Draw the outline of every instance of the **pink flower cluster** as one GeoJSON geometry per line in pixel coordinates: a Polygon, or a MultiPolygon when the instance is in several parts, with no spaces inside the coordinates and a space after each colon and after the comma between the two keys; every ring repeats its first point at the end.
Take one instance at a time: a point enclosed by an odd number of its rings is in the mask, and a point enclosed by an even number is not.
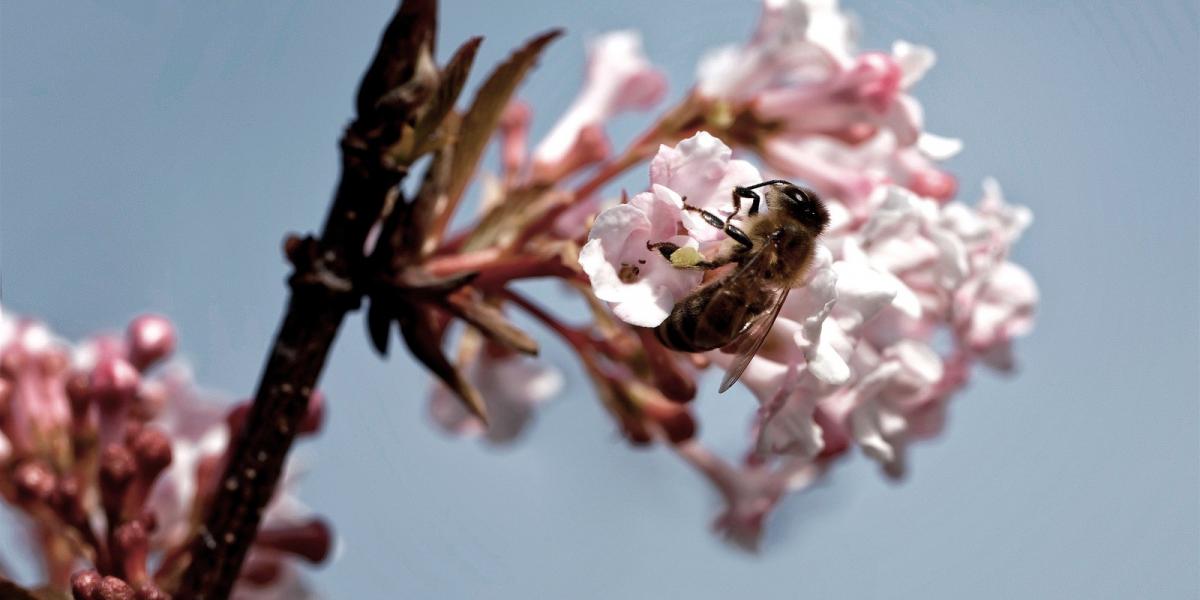
{"type": "MultiPolygon", "coordinates": [[[[699,62],[695,87],[622,152],[613,153],[602,127],[620,111],[649,108],[665,93],[663,76],[642,54],[637,34],[620,32],[600,36],[590,45],[586,78],[574,104],[530,154],[527,148],[531,110],[524,102],[511,103],[499,126],[503,177],[489,181],[477,238],[470,227],[459,239],[475,241],[463,256],[455,243],[434,252],[449,264],[470,264],[498,308],[515,305],[559,335],[578,355],[601,400],[632,444],[667,442],[718,489],[729,505],[716,522],[717,529],[744,547],[755,548],[768,513],[786,494],[819,478],[839,458],[857,446],[893,478],[904,474],[906,447],[940,432],[949,399],[965,385],[976,362],[1004,371],[1012,368],[1011,340],[1030,331],[1038,291],[1027,271],[1009,260],[1009,251],[1032,219],[1029,210],[1006,203],[995,181],[985,181],[983,197],[972,205],[957,201],[958,181],[938,164],[961,151],[961,141],[924,132],[923,111],[912,90],[936,60],[931,49],[898,40],[888,52],[860,52],[855,20],[840,10],[835,0],[765,0],[762,18],[750,41],[714,50],[699,62]],[[681,249],[680,261],[712,259],[730,246],[726,235],[684,204],[745,225],[746,214],[734,214],[734,189],[781,178],[814,189],[831,217],[800,287],[791,291],[764,344],[740,378],[757,400],[745,461],[735,467],[695,440],[696,423],[688,402],[697,397],[697,379],[711,366],[726,368],[733,356],[716,350],[701,356],[670,352],[649,331],[663,322],[680,300],[722,274],[680,268],[647,245],[667,241],[681,249]],[[570,326],[506,286],[517,279],[548,276],[567,280],[594,311],[592,323],[570,326]],[[601,211],[601,191],[616,175],[649,161],[648,188],[601,211]]],[[[458,369],[484,399],[491,423],[479,421],[445,387],[436,389],[430,411],[437,423],[451,432],[485,434],[492,443],[514,440],[537,406],[560,388],[560,379],[552,370],[469,328],[459,343],[458,369]]]]}
{"type": "MultiPolygon", "coordinates": [[[[718,50],[701,63],[697,95],[719,108],[715,113],[746,114],[771,126],[758,133],[756,148],[772,172],[764,175],[705,130],[673,146],[661,146],[650,167],[650,190],[598,214],[579,259],[597,298],[608,302],[617,318],[640,328],[661,324],[675,304],[702,283],[699,271],[675,268],[645,242],[669,241],[712,258],[721,250],[724,234],[683,209],[683,201],[725,217],[732,215],[732,187],[780,177],[815,188],[833,218],[803,285],[791,293],[766,342],[740,379],[758,399],[746,465],[734,469],[694,441],[677,446],[681,455],[709,478],[729,503],[715,525],[746,548],[756,546],[765,516],[785,492],[806,485],[855,445],[896,478],[905,472],[905,447],[940,432],[949,398],[964,385],[976,360],[999,369],[1011,369],[1011,341],[1031,330],[1038,289],[1025,269],[1008,260],[1010,248],[1031,221],[1029,210],[1006,203],[995,181],[985,182],[983,198],[973,206],[953,200],[957,183],[934,164],[958,151],[960,143],[921,132],[921,108],[907,91],[934,62],[931,51],[898,41],[891,54],[855,53],[852,22],[829,2],[768,0],[762,23],[750,44],[718,50]],[[935,336],[948,334],[948,348],[939,348],[935,336]]],[[[728,365],[732,356],[714,351],[708,356],[718,367],[728,365]]]]}
{"type": "MultiPolygon", "coordinates": [[[[150,315],[134,318],[123,336],[101,335],[71,346],[41,323],[0,313],[0,472],[0,497],[26,515],[30,551],[38,550],[51,587],[73,590],[76,598],[164,598],[186,555],[187,545],[217,484],[232,431],[239,427],[247,405],[224,406],[194,385],[189,370],[179,362],[166,362],[176,346],[175,328],[166,318],[150,315]]],[[[234,595],[239,598],[283,598],[302,588],[292,558],[320,562],[329,554],[333,535],[324,521],[308,512],[285,488],[272,502],[234,595]]],[[[311,405],[305,431],[312,434],[320,427],[322,404],[319,399],[311,405]]]]}

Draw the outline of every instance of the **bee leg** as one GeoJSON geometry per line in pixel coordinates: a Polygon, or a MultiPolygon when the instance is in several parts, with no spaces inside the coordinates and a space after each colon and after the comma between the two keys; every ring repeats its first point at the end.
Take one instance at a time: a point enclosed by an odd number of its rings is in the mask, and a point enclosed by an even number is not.
{"type": "Polygon", "coordinates": [[[680,248],[680,246],[671,242],[662,242],[652,243],[647,241],[646,246],[648,250],[657,251],[665,258],[669,261],[672,254],[680,248]]]}
{"type": "Polygon", "coordinates": [[[677,268],[684,269],[694,269],[709,270],[719,268],[733,261],[732,255],[722,255],[713,260],[701,260],[691,264],[679,264],[671,260],[673,254],[680,249],[680,246],[671,242],[662,242],[652,243],[648,241],[646,245],[648,250],[657,251],[677,268]]]}
{"type": "MultiPolygon", "coordinates": [[[[747,248],[753,247],[753,243],[745,232],[731,223],[708,211],[684,204],[683,208],[688,211],[699,212],[706,223],[721,230],[737,242],[747,248]]],[[[751,194],[757,196],[752,192],[748,192],[751,194]]]]}
{"type": "Polygon", "coordinates": [[[736,186],[732,194],[736,214],[740,212],[741,198],[752,199],[751,205],[748,211],[748,216],[754,217],[759,212],[761,197],[755,192],[748,188],[740,186],[736,186]]]}
{"type": "Polygon", "coordinates": [[[706,210],[700,209],[700,208],[684,204],[682,209],[692,212],[698,212],[706,223],[718,229],[724,230],[726,226],[726,221],[721,219],[720,217],[706,210]]]}
{"type": "Polygon", "coordinates": [[[732,239],[748,249],[753,248],[753,242],[746,233],[739,228],[732,224],[727,223],[723,229],[724,232],[732,239]]]}

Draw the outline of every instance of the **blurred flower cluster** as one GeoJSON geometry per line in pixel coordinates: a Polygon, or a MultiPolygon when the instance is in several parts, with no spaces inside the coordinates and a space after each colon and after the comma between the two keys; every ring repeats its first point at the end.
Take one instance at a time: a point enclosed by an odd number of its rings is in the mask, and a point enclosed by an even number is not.
{"type": "MultiPolygon", "coordinates": [[[[165,598],[206,503],[216,489],[232,431],[240,426],[247,404],[232,405],[196,387],[187,366],[170,358],[176,346],[175,327],[164,317],[147,315],[132,320],[123,335],[99,335],[71,345],[40,322],[0,312],[0,478],[0,498],[24,516],[26,548],[44,566],[48,591],[72,591],[76,598],[92,600],[165,598]]],[[[293,497],[290,481],[277,492],[235,592],[237,598],[296,598],[307,594],[294,564],[296,558],[317,564],[327,558],[332,544],[331,530],[293,497]]],[[[318,394],[306,418],[305,433],[315,433],[321,425],[323,405],[318,394]]]]}
{"type": "MultiPolygon", "coordinates": [[[[432,244],[424,266],[441,277],[470,276],[474,301],[498,311],[523,311],[569,344],[625,438],[637,445],[663,441],[707,478],[727,503],[714,526],[746,549],[757,547],[766,517],[785,494],[810,484],[856,446],[893,478],[905,473],[905,448],[941,431],[949,399],[968,382],[971,368],[979,363],[1005,372],[1013,367],[1011,340],[1030,331],[1038,291],[1028,272],[1008,259],[1011,248],[1032,219],[1028,209],[1007,203],[994,180],[984,181],[982,197],[971,203],[959,202],[957,179],[938,165],[961,150],[960,141],[928,133],[913,88],[936,60],[932,50],[899,40],[888,53],[859,51],[856,21],[830,0],[765,0],[758,28],[747,42],[713,50],[699,62],[695,87],[621,152],[614,152],[604,126],[623,111],[651,109],[666,94],[664,77],[642,53],[639,36],[630,30],[605,34],[591,40],[583,89],[546,137],[530,149],[531,106],[513,99],[497,123],[501,173],[485,177],[479,218],[460,232],[432,244]],[[729,246],[726,235],[684,204],[736,222],[733,189],[782,178],[814,189],[831,215],[803,284],[791,292],[764,345],[740,379],[757,399],[744,458],[731,463],[700,443],[691,406],[702,373],[732,362],[727,353],[682,354],[665,349],[651,332],[687,294],[713,280],[698,269],[680,269],[646,244],[669,241],[700,259],[713,259],[729,246]],[[590,320],[572,323],[522,293],[521,279],[559,278],[590,307],[590,320]],[[604,194],[614,178],[637,166],[649,167],[647,191],[617,199],[604,194]]],[[[492,442],[512,441],[540,404],[558,391],[561,377],[517,346],[469,323],[458,338],[454,377],[434,391],[430,414],[448,431],[484,435],[492,442]]],[[[448,342],[444,320],[437,339],[448,342]]]]}

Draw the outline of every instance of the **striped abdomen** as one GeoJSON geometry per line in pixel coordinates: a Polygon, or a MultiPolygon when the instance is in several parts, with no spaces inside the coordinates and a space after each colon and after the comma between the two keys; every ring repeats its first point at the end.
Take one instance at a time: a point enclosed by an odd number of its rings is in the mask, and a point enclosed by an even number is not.
{"type": "Polygon", "coordinates": [[[758,294],[751,290],[742,290],[744,280],[736,282],[716,282],[698,290],[677,304],[664,322],[654,329],[657,337],[667,348],[684,352],[701,352],[721,348],[733,341],[751,319],[766,308],[753,301],[758,294]]]}

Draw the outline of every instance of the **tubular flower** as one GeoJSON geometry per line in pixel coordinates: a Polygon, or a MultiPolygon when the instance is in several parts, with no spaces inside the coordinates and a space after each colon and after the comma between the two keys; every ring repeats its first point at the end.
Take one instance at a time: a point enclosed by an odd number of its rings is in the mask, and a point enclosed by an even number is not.
{"type": "Polygon", "coordinates": [[[651,108],[665,94],[666,82],[662,73],[651,65],[642,53],[640,35],[633,31],[615,31],[598,36],[589,45],[585,84],[574,102],[535,149],[533,155],[534,179],[553,180],[577,168],[605,158],[608,153],[608,144],[602,129],[604,123],[621,112],[651,108]]]}
{"type": "Polygon", "coordinates": [[[495,444],[509,443],[517,439],[532,418],[537,407],[552,398],[563,388],[563,377],[557,370],[534,359],[485,347],[477,351],[464,370],[482,396],[487,407],[488,421],[486,425],[476,417],[468,412],[444,385],[436,385],[431,395],[429,409],[431,418],[446,431],[462,435],[483,435],[488,442],[495,444]]]}

